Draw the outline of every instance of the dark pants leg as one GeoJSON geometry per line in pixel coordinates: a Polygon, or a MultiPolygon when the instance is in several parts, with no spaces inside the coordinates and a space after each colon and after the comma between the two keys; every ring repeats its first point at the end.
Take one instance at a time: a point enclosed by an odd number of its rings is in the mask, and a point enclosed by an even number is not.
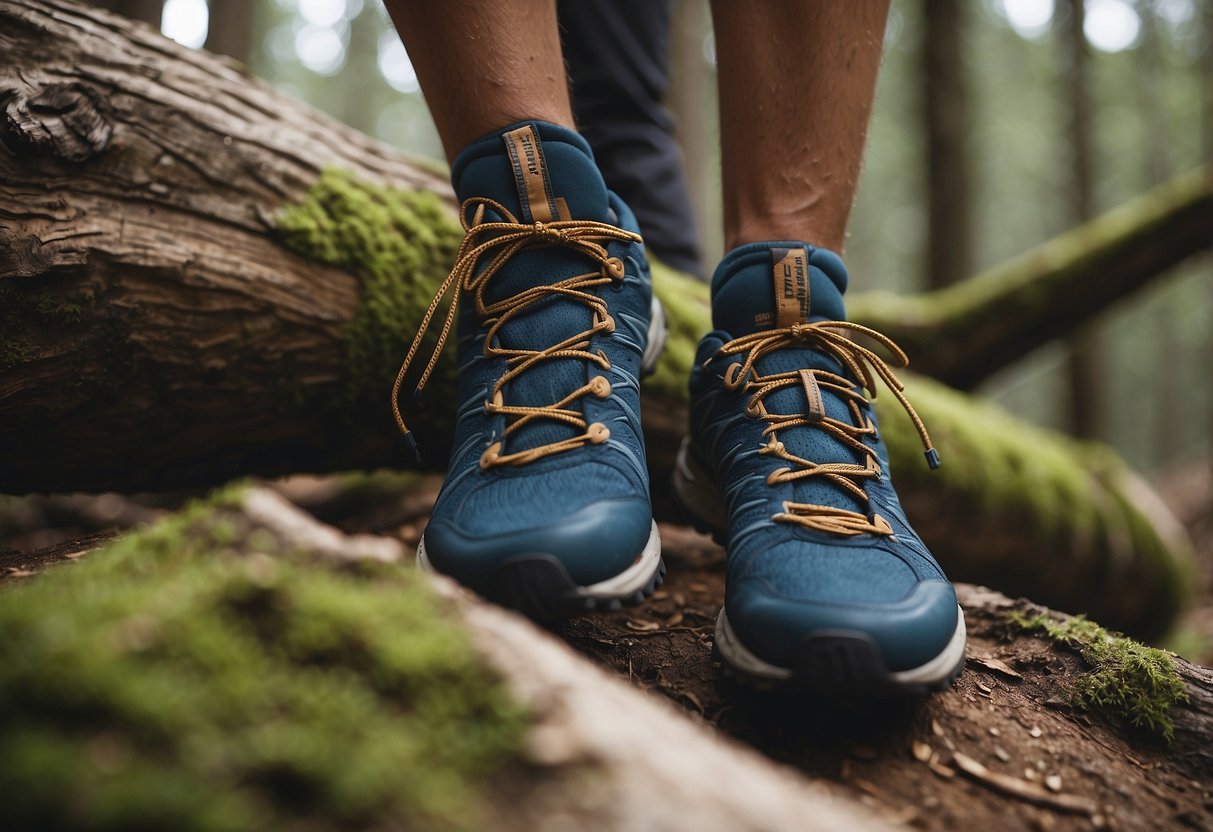
{"type": "Polygon", "coordinates": [[[662,102],[668,83],[669,0],[614,0],[598,2],[559,0],[558,9],[563,48],[571,85],[572,106],[580,131],[589,142],[607,183],[635,212],[647,246],[657,258],[674,268],[703,278],[701,247],[681,166],[681,155],[672,134],[674,120],[662,102]]]}

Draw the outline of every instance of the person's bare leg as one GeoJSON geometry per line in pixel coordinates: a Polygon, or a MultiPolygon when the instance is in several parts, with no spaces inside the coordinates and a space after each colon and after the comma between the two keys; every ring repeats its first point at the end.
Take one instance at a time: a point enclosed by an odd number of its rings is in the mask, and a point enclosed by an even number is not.
{"type": "Polygon", "coordinates": [[[841,253],[858,178],[881,52],[889,0],[818,0],[814,2],[770,2],[766,0],[712,0],[718,61],[726,251],[744,243],[768,240],[800,240],[841,253]]]}
{"type": "Polygon", "coordinates": [[[473,140],[509,124],[534,118],[573,129],[574,125],[558,29],[555,0],[497,0],[483,3],[476,0],[443,0],[429,3],[418,0],[385,0],[387,8],[412,61],[449,161],[473,140]]]}

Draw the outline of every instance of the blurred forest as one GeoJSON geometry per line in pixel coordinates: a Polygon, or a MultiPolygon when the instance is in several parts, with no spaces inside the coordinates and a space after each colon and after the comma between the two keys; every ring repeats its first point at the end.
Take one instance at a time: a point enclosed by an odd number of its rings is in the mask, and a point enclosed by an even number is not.
{"type": "MultiPolygon", "coordinates": [[[[894,3],[885,35],[886,53],[848,252],[855,291],[876,288],[910,291],[951,283],[973,275],[1210,158],[1213,144],[1213,0],[910,0],[894,3]]],[[[1032,421],[1112,443],[1138,469],[1158,473],[1208,458],[1213,420],[1213,390],[1207,369],[1213,351],[1213,262],[1194,260],[1120,306],[1073,341],[1039,350],[988,382],[982,391],[1032,421]]],[[[441,149],[406,53],[377,0],[112,0],[100,4],[158,25],[177,41],[237,57],[257,75],[370,135],[415,154],[441,160],[441,149]]],[[[706,2],[675,0],[671,49],[672,81],[668,103],[678,120],[690,185],[709,261],[720,253],[718,164],[713,40],[706,2]]]]}

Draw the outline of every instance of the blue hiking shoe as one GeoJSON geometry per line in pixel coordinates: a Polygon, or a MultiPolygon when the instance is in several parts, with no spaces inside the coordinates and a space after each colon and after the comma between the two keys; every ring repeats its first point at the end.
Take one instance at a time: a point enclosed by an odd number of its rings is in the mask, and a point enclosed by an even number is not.
{"type": "MultiPolygon", "coordinates": [[[[420,565],[451,576],[489,598],[542,620],[641,600],[654,590],[664,573],[657,528],[652,516],[639,410],[639,375],[654,365],[664,338],[664,317],[653,301],[650,274],[634,216],[619,198],[607,190],[585,140],[574,132],[546,122],[520,123],[470,144],[456,160],[451,171],[466,234],[452,271],[435,298],[406,357],[392,395],[394,407],[428,325],[448,292],[454,294],[436,348],[414,388],[423,387],[453,320],[457,319],[459,379],[455,437],[447,475],[417,552],[420,565]]],[[[411,440],[397,409],[397,422],[411,440]]]]}
{"type": "Polygon", "coordinates": [[[730,252],[712,279],[714,331],[701,340],[691,378],[690,434],[681,448],[674,476],[674,489],[685,506],[708,526],[724,534],[728,555],[725,604],[716,624],[716,647],[727,668],[747,680],[835,697],[915,695],[949,686],[964,666],[965,628],[954,590],[930,553],[908,524],[889,478],[888,456],[866,390],[874,397],[876,377],[882,379],[906,408],[919,431],[932,468],[939,459],[887,363],[849,336],[865,335],[893,353],[900,367],[906,356],[884,336],[844,320],[845,266],[835,253],[796,242],[750,244],[730,252]]]}

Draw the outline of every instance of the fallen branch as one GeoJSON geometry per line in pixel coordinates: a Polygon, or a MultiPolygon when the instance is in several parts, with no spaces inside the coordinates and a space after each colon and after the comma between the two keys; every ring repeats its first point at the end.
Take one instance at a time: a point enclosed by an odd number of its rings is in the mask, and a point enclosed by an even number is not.
{"type": "Polygon", "coordinates": [[[986,378],[1061,335],[1071,333],[1112,305],[1189,257],[1213,246],[1213,167],[1204,167],[1185,174],[1091,221],[970,279],[944,289],[906,297],[874,292],[855,299],[850,311],[853,317],[889,335],[912,355],[916,370],[960,389],[971,389],[986,378]]]}

